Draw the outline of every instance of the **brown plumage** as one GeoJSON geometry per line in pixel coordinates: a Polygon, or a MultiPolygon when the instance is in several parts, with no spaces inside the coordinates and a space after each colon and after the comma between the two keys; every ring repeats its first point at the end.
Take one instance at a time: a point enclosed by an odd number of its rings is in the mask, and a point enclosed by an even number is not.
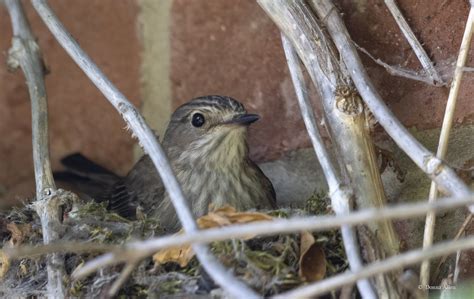
{"type": "MultiPolygon", "coordinates": [[[[215,208],[228,204],[239,210],[258,209],[276,208],[275,193],[272,184],[255,163],[248,157],[247,132],[248,125],[257,120],[259,116],[247,113],[241,103],[229,97],[221,96],[207,96],[194,99],[178,108],[173,114],[164,136],[162,144],[185,195],[195,216],[199,217],[207,213],[210,206],[215,208]]],[[[150,217],[157,217],[164,227],[171,230],[176,230],[179,226],[176,214],[157,172],[150,158],[145,154],[125,177],[120,177],[88,160],[78,153],[62,160],[68,171],[57,174],[58,179],[73,181],[76,187],[81,193],[100,201],[108,201],[110,209],[114,210],[127,217],[133,217],[139,205],[150,217]]]]}

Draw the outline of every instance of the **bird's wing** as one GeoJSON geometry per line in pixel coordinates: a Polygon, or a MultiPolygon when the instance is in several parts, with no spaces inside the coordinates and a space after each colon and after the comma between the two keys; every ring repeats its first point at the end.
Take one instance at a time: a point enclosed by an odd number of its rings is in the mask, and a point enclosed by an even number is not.
{"type": "Polygon", "coordinates": [[[257,164],[250,160],[249,161],[251,165],[256,171],[261,182],[263,188],[269,201],[269,205],[272,209],[276,209],[278,208],[276,198],[276,193],[274,189],[273,185],[266,175],[263,172],[257,164]]]}
{"type": "Polygon", "coordinates": [[[69,171],[77,174],[82,176],[95,175],[102,175],[117,176],[113,172],[92,161],[80,153],[75,153],[65,157],[61,160],[61,164],[69,171]]]}
{"type": "Polygon", "coordinates": [[[100,202],[106,200],[111,187],[122,178],[112,172],[85,157],[81,153],[76,153],[66,157],[61,160],[61,163],[65,166],[66,170],[53,173],[55,180],[57,180],[60,185],[77,193],[83,198],[90,198],[100,202]]]}
{"type": "Polygon", "coordinates": [[[125,178],[123,183],[128,193],[122,192],[117,194],[115,202],[122,205],[128,202],[128,205],[141,206],[147,214],[152,210],[154,210],[163,199],[165,190],[160,177],[152,161],[148,155],[144,155],[135,165],[125,178]]]}

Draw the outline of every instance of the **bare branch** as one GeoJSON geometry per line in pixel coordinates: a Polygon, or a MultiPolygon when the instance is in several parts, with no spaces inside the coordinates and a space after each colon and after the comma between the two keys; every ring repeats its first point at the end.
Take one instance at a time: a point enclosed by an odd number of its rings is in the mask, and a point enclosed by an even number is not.
{"type": "MultiPolygon", "coordinates": [[[[448,146],[449,138],[453,122],[457,99],[463,75],[463,69],[466,63],[474,27],[474,8],[471,7],[462,40],[451,86],[447,102],[437,150],[437,157],[440,159],[444,159],[446,155],[448,146]]],[[[423,242],[423,248],[430,246],[433,242],[434,231],[436,219],[434,213],[428,213],[425,222],[425,226],[423,242]]],[[[429,261],[422,262],[420,273],[420,284],[425,285],[429,284],[430,272],[430,265],[429,261]]],[[[432,181],[429,194],[429,201],[436,201],[437,197],[437,185],[432,181]]]]}
{"type": "MultiPolygon", "coordinates": [[[[59,197],[62,192],[56,192],[56,188],[52,174],[49,157],[48,120],[47,96],[44,81],[44,67],[39,48],[33,36],[19,0],[5,0],[5,4],[11,17],[13,32],[12,46],[9,50],[8,63],[10,67],[15,68],[20,66],[26,78],[31,101],[32,117],[32,142],[36,189],[36,200],[34,204],[36,211],[40,217],[44,243],[47,244],[60,238],[59,232],[61,225],[60,205],[61,201],[59,197]]],[[[64,259],[57,254],[52,254],[46,258],[47,265],[48,279],[47,289],[49,298],[60,298],[65,296],[66,292],[63,282],[64,270],[64,259]]]]}
{"type": "Polygon", "coordinates": [[[338,188],[341,183],[341,179],[338,176],[322,139],[316,124],[316,119],[310,102],[308,98],[307,89],[305,85],[303,74],[300,65],[299,59],[289,40],[288,40],[283,33],[281,35],[283,47],[292,80],[303,119],[315,152],[321,165],[322,169],[328,183],[330,190],[330,194],[338,188]]]}
{"type": "Polygon", "coordinates": [[[39,201],[44,196],[49,196],[56,189],[50,165],[49,154],[48,127],[48,115],[47,96],[44,81],[44,67],[39,48],[30,29],[21,4],[18,0],[6,0],[5,4],[11,17],[14,37],[13,35],[12,46],[9,51],[8,62],[9,66],[14,68],[20,66],[23,71],[26,78],[31,99],[32,111],[32,133],[33,155],[36,184],[36,193],[39,201]]]}
{"type": "MultiPolygon", "coordinates": [[[[361,94],[365,102],[377,120],[403,151],[433,180],[447,193],[454,195],[461,196],[470,194],[470,190],[446,163],[436,157],[414,138],[393,114],[385,104],[376,90],[366,72],[360,59],[341,18],[332,2],[329,0],[312,1],[311,2],[319,17],[326,22],[327,28],[347,67],[354,83],[361,94]]],[[[474,205],[470,207],[471,212],[474,211],[474,205]]]]}
{"type": "MultiPolygon", "coordinates": [[[[347,213],[353,204],[359,209],[384,206],[386,202],[385,193],[377,165],[375,151],[367,124],[365,108],[359,95],[355,89],[348,73],[324,27],[316,17],[307,3],[303,1],[259,0],[258,4],[262,7],[288,39],[304,64],[320,96],[324,110],[324,116],[334,147],[344,181],[350,182],[351,186],[344,186],[346,190],[339,190],[339,186],[332,185],[331,199],[336,213],[347,213]]],[[[378,242],[364,242],[365,251],[370,251],[383,252],[387,256],[398,254],[399,241],[392,224],[388,220],[367,225],[371,235],[375,236],[378,242]]],[[[397,292],[394,281],[388,277],[384,277],[383,283],[378,283],[376,288],[381,297],[397,292]]]]}
{"type": "MultiPolygon", "coordinates": [[[[142,146],[153,162],[169,195],[178,216],[184,229],[189,233],[197,231],[198,229],[183,193],[161,146],[152,131],[138,111],[114,85],[109,80],[86,53],[82,50],[74,39],[67,31],[53,12],[45,0],[31,0],[34,7],[46,25],[61,45],[71,57],[122,116],[142,146]]],[[[200,245],[195,245],[194,249],[198,258],[211,277],[224,289],[234,296],[241,295],[246,295],[246,297],[254,297],[256,293],[234,278],[223,267],[219,267],[218,263],[210,263],[211,259],[207,248],[200,245]]]]}
{"type": "MultiPolygon", "coordinates": [[[[324,173],[329,186],[329,191],[331,199],[332,205],[338,215],[350,212],[349,207],[350,196],[348,191],[344,192],[341,187],[341,180],[337,176],[336,172],[332,164],[328,153],[317,128],[315,116],[306,92],[306,88],[298,57],[289,40],[282,33],[282,42],[285,54],[300,108],[303,118],[314,149],[324,173]]],[[[344,225],[341,228],[345,251],[348,258],[351,270],[356,271],[362,268],[362,261],[356,235],[352,227],[344,225]]],[[[362,280],[358,282],[358,287],[360,292],[364,298],[377,298],[368,280],[362,280]]]]}
{"type": "Polygon", "coordinates": [[[387,259],[379,262],[375,262],[367,266],[363,269],[357,272],[349,272],[331,277],[319,282],[307,285],[285,293],[280,294],[274,298],[307,298],[323,294],[346,285],[354,283],[360,279],[368,278],[378,274],[385,273],[390,271],[402,269],[407,266],[415,264],[425,260],[437,257],[445,254],[467,249],[474,248],[474,236],[456,241],[449,241],[437,244],[425,249],[419,249],[410,251],[387,259]]]}
{"type": "Polygon", "coordinates": [[[113,298],[127,280],[134,270],[137,265],[137,262],[127,262],[126,264],[120,275],[114,282],[110,288],[107,293],[108,298],[113,298]]]}
{"type": "Polygon", "coordinates": [[[404,69],[400,67],[390,65],[386,63],[380,59],[376,58],[365,49],[353,41],[352,41],[357,49],[366,55],[376,63],[385,68],[388,73],[392,75],[422,82],[426,83],[430,85],[439,86],[439,84],[435,83],[432,78],[425,75],[422,75],[417,72],[408,69],[404,69]]]}
{"type": "MultiPolygon", "coordinates": [[[[460,235],[464,234],[467,227],[469,225],[473,218],[473,214],[469,213],[461,226],[453,239],[453,240],[457,240],[462,236],[460,235]]],[[[444,255],[440,260],[433,275],[435,279],[436,278],[438,277],[439,271],[441,267],[445,262],[448,257],[448,255],[444,255]]]]}
{"type": "Polygon", "coordinates": [[[446,84],[441,78],[427,54],[409,26],[394,0],[385,0],[384,2],[391,13],[402,32],[408,42],[409,43],[422,66],[431,79],[431,84],[437,86],[442,86],[446,84]]]}

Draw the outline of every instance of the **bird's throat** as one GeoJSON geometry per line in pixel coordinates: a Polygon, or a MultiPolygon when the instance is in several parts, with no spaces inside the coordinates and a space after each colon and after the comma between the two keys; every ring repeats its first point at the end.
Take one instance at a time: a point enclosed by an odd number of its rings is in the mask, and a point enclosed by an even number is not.
{"type": "Polygon", "coordinates": [[[197,216],[207,213],[209,207],[219,207],[225,204],[229,204],[240,210],[246,209],[252,207],[252,195],[258,195],[262,190],[253,190],[253,183],[255,174],[253,170],[249,169],[248,159],[248,149],[246,141],[246,131],[233,130],[224,135],[213,136],[212,140],[199,140],[199,142],[190,145],[189,152],[183,153],[173,166],[186,196],[193,204],[193,210],[197,216]]]}

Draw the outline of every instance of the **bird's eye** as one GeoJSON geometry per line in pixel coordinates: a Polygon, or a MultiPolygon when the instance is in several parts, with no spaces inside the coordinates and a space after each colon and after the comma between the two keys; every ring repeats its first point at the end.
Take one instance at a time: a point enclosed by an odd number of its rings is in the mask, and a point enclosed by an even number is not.
{"type": "Polygon", "coordinates": [[[205,123],[205,119],[203,115],[199,113],[195,113],[192,117],[192,121],[191,122],[194,127],[201,127],[205,123]]]}

